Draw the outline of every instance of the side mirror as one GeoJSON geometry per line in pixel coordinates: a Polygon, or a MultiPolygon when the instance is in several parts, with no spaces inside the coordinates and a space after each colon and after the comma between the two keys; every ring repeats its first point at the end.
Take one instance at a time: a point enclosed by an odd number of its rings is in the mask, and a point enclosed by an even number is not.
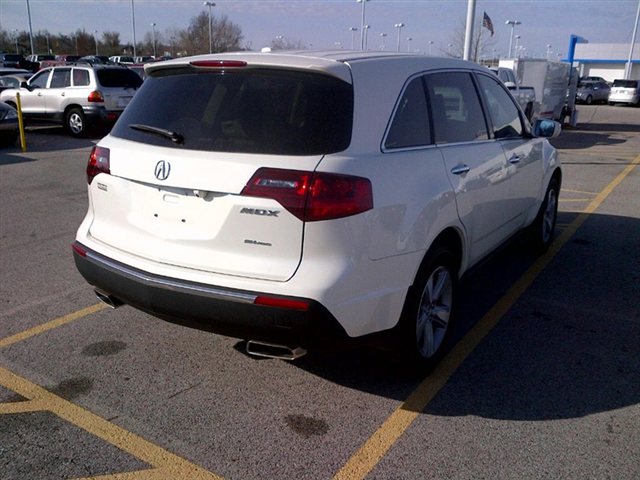
{"type": "Polygon", "coordinates": [[[27,82],[26,81],[22,81],[20,84],[20,88],[30,89],[29,88],[29,86],[27,82]]]}
{"type": "Polygon", "coordinates": [[[533,128],[533,132],[536,137],[555,138],[560,134],[561,130],[561,124],[553,120],[547,119],[540,119],[535,122],[533,128]]]}
{"type": "Polygon", "coordinates": [[[516,87],[516,85],[515,83],[510,81],[507,81],[503,83],[507,88],[511,89],[516,87]]]}

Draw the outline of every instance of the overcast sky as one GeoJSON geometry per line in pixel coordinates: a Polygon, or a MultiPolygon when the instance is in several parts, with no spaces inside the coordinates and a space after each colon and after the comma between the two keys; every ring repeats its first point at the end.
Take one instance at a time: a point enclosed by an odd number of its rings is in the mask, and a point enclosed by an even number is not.
{"type": "MultiPolygon", "coordinates": [[[[543,56],[549,43],[554,56],[566,55],[570,33],[585,37],[591,43],[630,43],[639,0],[476,0],[476,15],[481,18],[485,11],[493,22],[495,33],[486,52],[490,57],[494,48],[499,55],[506,55],[512,28],[504,24],[506,20],[517,20],[523,22],[515,30],[528,55],[543,56]]],[[[213,15],[223,14],[242,28],[243,43],[257,49],[268,45],[278,35],[314,48],[351,48],[352,36],[349,27],[360,28],[362,8],[355,0],[216,0],[213,15]]],[[[426,52],[430,41],[433,55],[448,51],[448,43],[454,42],[455,32],[461,30],[466,16],[467,0],[369,0],[366,5],[366,23],[370,25],[368,36],[369,49],[380,49],[384,40],[386,50],[396,50],[398,30],[393,26],[400,21],[406,25],[401,31],[401,49],[426,52]]],[[[91,32],[117,31],[122,42],[130,42],[133,37],[131,0],[29,0],[33,31],[46,30],[52,33],[70,33],[79,28],[91,32]]],[[[169,28],[185,28],[192,17],[207,9],[201,0],[134,0],[136,39],[140,42],[155,21],[158,35],[168,35],[169,28]]],[[[0,0],[0,29],[29,31],[26,0],[0,0]]],[[[356,48],[359,44],[359,30],[356,34],[356,48]]],[[[482,35],[491,36],[485,28],[482,35]]]]}

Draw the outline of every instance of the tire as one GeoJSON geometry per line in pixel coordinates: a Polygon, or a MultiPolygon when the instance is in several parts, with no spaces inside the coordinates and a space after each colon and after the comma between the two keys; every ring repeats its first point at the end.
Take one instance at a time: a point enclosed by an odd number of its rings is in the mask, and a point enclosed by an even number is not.
{"type": "Polygon", "coordinates": [[[593,101],[593,100],[591,95],[588,95],[585,101],[585,102],[587,105],[591,105],[593,101]]]}
{"type": "Polygon", "coordinates": [[[400,322],[401,333],[400,352],[403,359],[410,369],[422,372],[434,367],[444,354],[450,335],[453,316],[453,308],[455,295],[457,288],[457,271],[453,253],[447,247],[437,247],[428,253],[413,286],[409,290],[400,322]]]}
{"type": "Polygon", "coordinates": [[[553,241],[553,236],[557,219],[558,202],[560,185],[558,179],[555,177],[552,178],[546,191],[544,200],[537,216],[531,227],[531,241],[534,251],[539,254],[546,252],[553,241]]]}
{"type": "Polygon", "coordinates": [[[17,140],[19,136],[19,132],[14,132],[6,134],[4,136],[0,136],[0,146],[6,147],[15,145],[17,140]]]}
{"type": "Polygon", "coordinates": [[[65,119],[65,126],[67,129],[73,136],[80,137],[86,134],[87,129],[87,125],[86,118],[81,108],[71,108],[67,113],[65,119]]]}

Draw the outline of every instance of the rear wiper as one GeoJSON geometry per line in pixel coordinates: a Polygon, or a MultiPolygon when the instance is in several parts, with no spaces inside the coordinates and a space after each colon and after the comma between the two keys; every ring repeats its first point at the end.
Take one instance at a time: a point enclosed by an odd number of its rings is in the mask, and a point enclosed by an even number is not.
{"type": "Polygon", "coordinates": [[[167,138],[177,144],[181,144],[184,143],[184,137],[179,133],[161,128],[148,125],[140,124],[129,124],[129,128],[136,130],[154,134],[167,138]]]}

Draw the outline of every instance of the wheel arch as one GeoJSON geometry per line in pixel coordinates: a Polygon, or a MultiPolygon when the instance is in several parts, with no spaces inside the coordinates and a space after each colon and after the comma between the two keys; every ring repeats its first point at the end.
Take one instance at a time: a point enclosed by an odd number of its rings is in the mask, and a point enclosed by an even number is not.
{"type": "Polygon", "coordinates": [[[433,241],[423,256],[421,263],[416,271],[412,284],[413,286],[421,272],[425,269],[430,258],[431,253],[437,249],[443,247],[448,249],[453,256],[455,263],[455,269],[458,273],[458,279],[461,275],[461,271],[464,261],[464,243],[462,231],[452,226],[450,226],[441,232],[433,241]]]}

